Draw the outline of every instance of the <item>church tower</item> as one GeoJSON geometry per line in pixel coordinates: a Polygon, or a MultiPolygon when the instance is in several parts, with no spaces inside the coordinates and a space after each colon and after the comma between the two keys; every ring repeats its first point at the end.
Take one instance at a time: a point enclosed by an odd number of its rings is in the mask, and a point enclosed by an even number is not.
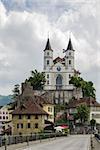
{"type": "Polygon", "coordinates": [[[44,69],[45,71],[50,69],[50,68],[53,64],[53,51],[51,47],[49,37],[47,40],[46,46],[44,50],[44,69]]]}
{"type": "Polygon", "coordinates": [[[75,49],[74,51],[72,43],[71,41],[71,37],[69,40],[69,42],[67,48],[65,51],[65,64],[68,70],[73,70],[74,68],[74,53],[75,49]]]}

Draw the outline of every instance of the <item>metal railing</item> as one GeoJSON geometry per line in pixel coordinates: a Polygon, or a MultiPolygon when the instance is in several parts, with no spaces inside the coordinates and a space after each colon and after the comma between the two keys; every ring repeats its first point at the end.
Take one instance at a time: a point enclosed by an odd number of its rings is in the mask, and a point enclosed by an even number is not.
{"type": "Polygon", "coordinates": [[[15,144],[22,143],[26,142],[27,145],[29,145],[29,142],[32,141],[40,140],[40,143],[43,139],[47,139],[48,137],[48,139],[53,138],[64,136],[67,136],[67,134],[64,134],[60,132],[58,133],[37,133],[29,135],[10,135],[6,136],[8,135],[4,136],[0,136],[0,147],[5,146],[5,150],[8,148],[6,148],[8,144],[9,145],[15,144]]]}

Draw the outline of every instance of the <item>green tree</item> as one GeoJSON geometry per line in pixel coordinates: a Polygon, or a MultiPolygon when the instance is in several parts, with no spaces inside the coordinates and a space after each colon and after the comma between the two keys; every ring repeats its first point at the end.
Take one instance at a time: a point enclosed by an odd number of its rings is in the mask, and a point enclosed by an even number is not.
{"type": "Polygon", "coordinates": [[[82,78],[75,75],[76,76],[72,76],[69,82],[69,83],[74,85],[76,88],[80,88],[82,85],[83,79],[82,78]]]}
{"type": "Polygon", "coordinates": [[[93,88],[93,84],[90,80],[89,82],[84,81],[82,84],[82,89],[84,98],[85,97],[91,97],[95,98],[96,97],[95,92],[96,91],[94,87],[93,88]]]}
{"type": "Polygon", "coordinates": [[[13,97],[11,98],[15,101],[10,105],[11,107],[11,109],[15,109],[15,106],[16,108],[19,102],[20,89],[20,85],[19,84],[15,84],[17,85],[14,85],[14,89],[12,90],[13,92],[13,97]]]}
{"type": "Polygon", "coordinates": [[[19,90],[20,86],[21,85],[17,84],[14,86],[13,93],[13,99],[15,99],[16,101],[16,99],[20,94],[20,88],[19,90]]]}
{"type": "Polygon", "coordinates": [[[69,84],[73,84],[76,88],[76,90],[77,100],[79,98],[78,95],[78,89],[82,88],[82,84],[83,80],[82,78],[75,75],[76,76],[72,76],[69,82],[69,84]]]}
{"type": "Polygon", "coordinates": [[[31,77],[29,77],[28,82],[30,82],[33,87],[34,90],[42,90],[46,80],[45,81],[45,76],[44,72],[38,72],[36,69],[35,71],[31,71],[31,77]]]}
{"type": "Polygon", "coordinates": [[[81,88],[83,93],[83,97],[91,97],[95,98],[96,96],[95,95],[95,91],[96,91],[93,85],[93,82],[89,81],[85,81],[83,78],[76,76],[72,76],[69,82],[69,83],[74,85],[76,88],[76,89],[81,88]]]}
{"type": "Polygon", "coordinates": [[[84,124],[86,120],[87,121],[88,121],[89,115],[89,108],[84,104],[83,104],[77,107],[77,115],[80,120],[81,123],[84,124]]]}

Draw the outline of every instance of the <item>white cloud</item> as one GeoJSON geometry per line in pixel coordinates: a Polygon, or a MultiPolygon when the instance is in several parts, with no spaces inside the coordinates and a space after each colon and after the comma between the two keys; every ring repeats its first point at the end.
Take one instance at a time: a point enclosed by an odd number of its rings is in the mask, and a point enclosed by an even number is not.
{"type": "Polygon", "coordinates": [[[89,80],[93,80],[96,86],[97,90],[97,94],[99,97],[99,89],[100,79],[97,80],[100,69],[100,53],[99,48],[100,50],[99,30],[100,24],[99,15],[99,7],[97,10],[98,4],[96,1],[88,1],[88,4],[85,0],[78,2],[74,1],[73,3],[63,0],[62,2],[58,0],[52,1],[45,1],[42,6],[36,5],[40,1],[34,1],[34,5],[30,6],[33,2],[32,0],[28,1],[26,0],[20,1],[16,0],[16,2],[12,0],[9,6],[6,0],[6,10],[2,3],[0,3],[0,69],[0,81],[2,86],[0,88],[0,93],[7,94],[11,92],[13,87],[16,82],[20,83],[29,76],[31,70],[36,68],[42,70],[43,60],[43,53],[49,30],[50,36],[51,45],[54,50],[54,54],[55,58],[59,53],[63,57],[62,51],[63,47],[65,49],[67,46],[69,35],[70,30],[71,32],[71,36],[73,45],[75,49],[76,62],[76,66],[80,71],[85,78],[89,80]],[[7,7],[9,7],[9,11],[6,11],[7,7]],[[21,9],[19,7],[21,2],[21,9]],[[43,5],[47,7],[44,9],[43,5]]]}

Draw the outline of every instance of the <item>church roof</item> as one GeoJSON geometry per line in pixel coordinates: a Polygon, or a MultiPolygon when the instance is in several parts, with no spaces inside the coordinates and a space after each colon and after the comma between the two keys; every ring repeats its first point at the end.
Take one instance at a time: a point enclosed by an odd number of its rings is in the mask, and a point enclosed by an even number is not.
{"type": "Polygon", "coordinates": [[[66,50],[73,50],[74,52],[73,46],[71,40],[71,39],[70,37],[68,45],[66,50]]]}
{"type": "Polygon", "coordinates": [[[57,62],[61,62],[61,64],[64,60],[64,58],[57,57],[57,59],[56,57],[53,61],[55,65],[57,62]]]}
{"type": "Polygon", "coordinates": [[[47,41],[46,46],[44,50],[45,52],[45,50],[49,50],[53,51],[51,48],[50,41],[48,37],[47,41]]]}

